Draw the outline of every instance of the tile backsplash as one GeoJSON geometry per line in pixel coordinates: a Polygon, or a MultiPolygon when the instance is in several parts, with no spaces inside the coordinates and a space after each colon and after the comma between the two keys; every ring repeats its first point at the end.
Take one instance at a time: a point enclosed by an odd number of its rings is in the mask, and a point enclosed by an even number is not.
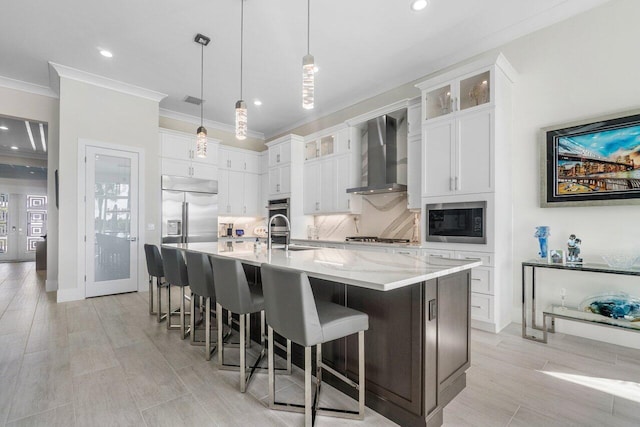
{"type": "MultiPolygon", "coordinates": [[[[349,236],[372,236],[386,238],[397,238],[412,239],[415,228],[419,227],[420,221],[420,213],[409,211],[407,207],[407,193],[387,193],[363,196],[361,215],[338,215],[316,216],[314,223],[320,240],[343,240],[349,236]]],[[[419,228],[415,232],[419,237],[419,228]]]]}
{"type": "Polygon", "coordinates": [[[244,237],[253,237],[257,236],[255,232],[258,227],[264,228],[266,226],[266,222],[264,218],[256,217],[227,217],[219,216],[218,221],[219,226],[218,233],[219,236],[226,236],[226,224],[230,223],[233,224],[233,232],[235,238],[235,230],[240,229],[244,230],[244,237]]]}

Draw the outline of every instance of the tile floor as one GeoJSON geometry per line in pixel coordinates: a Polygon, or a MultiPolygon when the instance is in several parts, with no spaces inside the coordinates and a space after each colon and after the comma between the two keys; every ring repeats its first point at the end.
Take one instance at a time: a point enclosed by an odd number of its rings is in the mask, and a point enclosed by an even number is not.
{"type": "MultiPolygon", "coordinates": [[[[266,375],[257,374],[245,395],[239,394],[237,373],[218,370],[215,361],[205,362],[202,347],[193,347],[147,314],[147,293],[135,293],[97,298],[56,305],[54,295],[44,292],[43,276],[35,272],[33,263],[0,264],[0,426],[251,426],[301,425],[301,415],[271,411],[265,405],[267,390],[266,375]]],[[[560,334],[552,336],[548,345],[521,340],[517,324],[496,335],[473,330],[472,339],[472,365],[468,372],[467,388],[445,409],[445,426],[640,426],[640,351],[560,334]]],[[[368,409],[365,422],[358,422],[319,417],[316,426],[389,426],[394,424],[368,409]]],[[[277,377],[282,399],[302,399],[301,375],[277,377]]],[[[327,386],[327,400],[336,400],[327,386]]],[[[629,339],[640,339],[636,334],[629,339]]]]}

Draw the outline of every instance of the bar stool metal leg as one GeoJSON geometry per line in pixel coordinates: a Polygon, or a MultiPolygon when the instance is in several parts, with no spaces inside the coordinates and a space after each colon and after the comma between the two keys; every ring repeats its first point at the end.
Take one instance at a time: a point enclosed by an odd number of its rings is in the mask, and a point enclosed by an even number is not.
{"type": "Polygon", "coordinates": [[[149,282],[148,280],[149,286],[149,314],[152,315],[157,314],[157,311],[154,311],[153,289],[153,278],[150,274],[149,277],[149,282]]]}

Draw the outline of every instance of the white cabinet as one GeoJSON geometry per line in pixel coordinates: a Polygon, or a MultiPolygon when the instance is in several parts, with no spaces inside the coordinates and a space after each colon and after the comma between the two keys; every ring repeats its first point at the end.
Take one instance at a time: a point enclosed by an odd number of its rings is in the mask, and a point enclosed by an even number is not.
{"type": "Polygon", "coordinates": [[[236,216],[261,216],[262,212],[259,206],[260,195],[259,188],[259,179],[260,175],[256,174],[234,171],[226,169],[220,169],[218,177],[219,192],[218,197],[219,215],[236,216]]]}
{"type": "Polygon", "coordinates": [[[259,159],[260,161],[260,154],[252,151],[229,147],[220,146],[219,151],[219,168],[252,173],[259,173],[260,169],[259,159]]]}
{"type": "Polygon", "coordinates": [[[360,185],[360,131],[355,127],[344,127],[333,131],[323,131],[310,135],[305,141],[304,185],[303,204],[304,214],[310,215],[344,213],[359,213],[361,209],[361,196],[348,194],[346,190],[360,185]]]}
{"type": "Polygon", "coordinates": [[[424,113],[424,119],[428,120],[466,110],[493,102],[491,76],[490,69],[485,68],[480,70],[472,72],[446,82],[440,82],[436,79],[430,83],[419,85],[424,93],[423,109],[424,113]]]}
{"type": "Polygon", "coordinates": [[[260,174],[260,153],[233,147],[219,147],[219,154],[220,167],[219,172],[219,194],[218,198],[220,215],[239,216],[263,216],[264,212],[260,207],[261,194],[259,184],[260,174]]]}
{"type": "Polygon", "coordinates": [[[422,133],[421,117],[421,106],[419,102],[415,102],[410,105],[407,112],[408,131],[407,154],[407,209],[420,209],[422,204],[421,202],[422,192],[422,141],[421,137],[422,133]]]}
{"type": "Polygon", "coordinates": [[[269,196],[276,197],[274,198],[289,196],[291,191],[291,166],[288,164],[281,166],[273,167],[269,168],[269,196]]]}
{"type": "Polygon", "coordinates": [[[493,121],[493,108],[489,107],[482,110],[457,115],[457,117],[425,124],[423,131],[423,138],[422,153],[424,169],[422,177],[423,196],[428,197],[458,194],[471,194],[489,192],[493,191],[493,165],[491,160],[493,153],[492,133],[493,121]]]}
{"type": "Polygon", "coordinates": [[[219,141],[208,138],[207,158],[200,158],[195,155],[195,135],[161,129],[159,134],[161,149],[161,170],[163,175],[182,176],[213,180],[217,179],[217,169],[218,149],[219,141]]]}
{"type": "Polygon", "coordinates": [[[291,141],[284,141],[280,143],[269,147],[268,155],[269,157],[269,167],[278,166],[282,164],[286,164],[291,162],[291,141]]]}

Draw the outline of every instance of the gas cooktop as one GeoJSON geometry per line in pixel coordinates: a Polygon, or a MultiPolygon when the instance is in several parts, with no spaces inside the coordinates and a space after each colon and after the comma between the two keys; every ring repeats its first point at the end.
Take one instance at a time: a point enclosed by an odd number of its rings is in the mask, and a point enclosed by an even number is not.
{"type": "Polygon", "coordinates": [[[351,237],[346,237],[344,241],[351,242],[362,242],[383,243],[409,243],[409,239],[388,238],[384,238],[368,236],[353,236],[351,237]]]}

